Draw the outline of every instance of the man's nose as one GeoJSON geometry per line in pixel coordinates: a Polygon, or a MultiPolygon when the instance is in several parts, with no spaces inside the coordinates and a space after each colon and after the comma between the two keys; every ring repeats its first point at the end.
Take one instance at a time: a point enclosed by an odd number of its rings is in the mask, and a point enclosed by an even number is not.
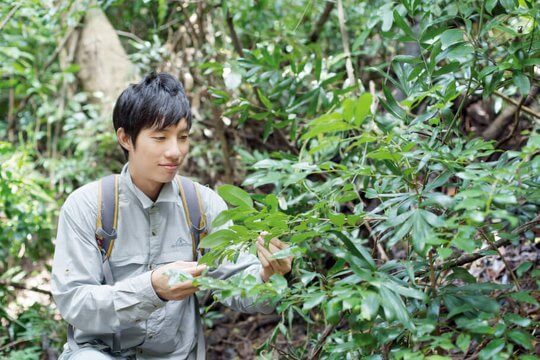
{"type": "Polygon", "coordinates": [[[175,137],[173,140],[169,142],[165,155],[168,158],[177,160],[180,156],[179,142],[175,137]]]}

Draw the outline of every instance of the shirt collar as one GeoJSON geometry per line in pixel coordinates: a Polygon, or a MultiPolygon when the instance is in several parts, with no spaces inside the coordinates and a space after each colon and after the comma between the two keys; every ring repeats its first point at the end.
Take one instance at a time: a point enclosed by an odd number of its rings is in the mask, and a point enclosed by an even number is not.
{"type": "Polygon", "coordinates": [[[123,168],[120,175],[127,185],[128,189],[133,193],[140,202],[144,209],[147,209],[158,203],[165,202],[177,202],[179,198],[178,192],[173,181],[164,184],[161,190],[155,203],[141,190],[133,183],[128,167],[128,163],[126,163],[123,168]]]}

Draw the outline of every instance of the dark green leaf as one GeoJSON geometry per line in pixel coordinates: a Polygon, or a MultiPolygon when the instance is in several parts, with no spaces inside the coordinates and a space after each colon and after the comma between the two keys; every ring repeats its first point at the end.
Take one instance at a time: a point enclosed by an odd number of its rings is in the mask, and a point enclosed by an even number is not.
{"type": "Polygon", "coordinates": [[[490,342],[479,354],[479,358],[480,360],[484,360],[493,359],[495,355],[501,351],[505,346],[505,344],[504,340],[500,339],[495,339],[490,342]]]}

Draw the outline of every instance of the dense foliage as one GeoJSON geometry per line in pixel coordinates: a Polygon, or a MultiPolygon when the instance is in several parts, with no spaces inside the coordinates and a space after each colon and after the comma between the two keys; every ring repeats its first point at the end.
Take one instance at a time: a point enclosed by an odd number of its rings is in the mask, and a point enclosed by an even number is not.
{"type": "MultiPolygon", "coordinates": [[[[232,207],[215,220],[214,226],[234,219],[235,226],[206,236],[202,245],[209,249],[203,260],[211,264],[237,254],[238,250],[253,251],[253,241],[262,230],[291,244],[280,256],[295,256],[293,275],[289,282],[277,275],[265,286],[240,277],[225,282],[199,278],[200,287],[214,289],[217,299],[241,292],[277,302],[281,320],[260,355],[284,358],[472,358],[534,358],[538,325],[538,287],[540,277],[536,262],[523,261],[513,267],[505,260],[504,247],[534,247],[540,202],[538,113],[533,98],[538,93],[539,39],[539,8],[532,0],[470,1],[319,2],[299,1],[234,1],[179,4],[165,1],[105,2],[102,6],[116,29],[133,34],[124,42],[133,59],[144,71],[155,68],[175,73],[185,82],[195,110],[194,140],[187,172],[208,183],[233,182],[247,190],[225,184],[217,190],[232,207]],[[475,277],[468,269],[471,263],[486,256],[503,258],[508,276],[502,282],[475,277]],[[273,344],[279,335],[293,341],[293,326],[305,326],[305,343],[301,347],[278,348],[273,344]],[[489,115],[483,123],[469,113],[480,104],[489,115]]],[[[107,134],[110,119],[102,117],[76,85],[77,65],[56,58],[63,39],[82,18],[87,5],[70,1],[62,8],[26,0],[1,9],[2,24],[0,106],[8,121],[0,124],[0,148],[0,221],[3,270],[22,264],[23,257],[44,258],[50,253],[55,211],[73,188],[108,170],[117,172],[121,157],[110,163],[115,138],[107,134]]],[[[39,333],[54,330],[54,322],[35,322],[36,314],[49,311],[37,305],[15,319],[4,310],[1,316],[7,330],[0,330],[0,351],[18,358],[31,358],[46,348],[39,333]],[[35,347],[19,347],[21,338],[35,347]]],[[[0,285],[6,299],[13,300],[14,287],[0,285]]]]}

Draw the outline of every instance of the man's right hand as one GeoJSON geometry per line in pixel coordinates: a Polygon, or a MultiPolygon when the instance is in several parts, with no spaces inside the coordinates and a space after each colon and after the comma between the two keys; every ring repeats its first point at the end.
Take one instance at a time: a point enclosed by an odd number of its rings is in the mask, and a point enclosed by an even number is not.
{"type": "Polygon", "coordinates": [[[161,298],[167,300],[183,300],[198,291],[198,287],[193,285],[192,281],[185,281],[169,286],[169,277],[167,273],[172,270],[180,270],[194,277],[198,276],[208,267],[205,265],[198,265],[197,262],[176,261],[176,262],[165,265],[154,270],[151,275],[151,283],[157,295],[161,298]]]}

